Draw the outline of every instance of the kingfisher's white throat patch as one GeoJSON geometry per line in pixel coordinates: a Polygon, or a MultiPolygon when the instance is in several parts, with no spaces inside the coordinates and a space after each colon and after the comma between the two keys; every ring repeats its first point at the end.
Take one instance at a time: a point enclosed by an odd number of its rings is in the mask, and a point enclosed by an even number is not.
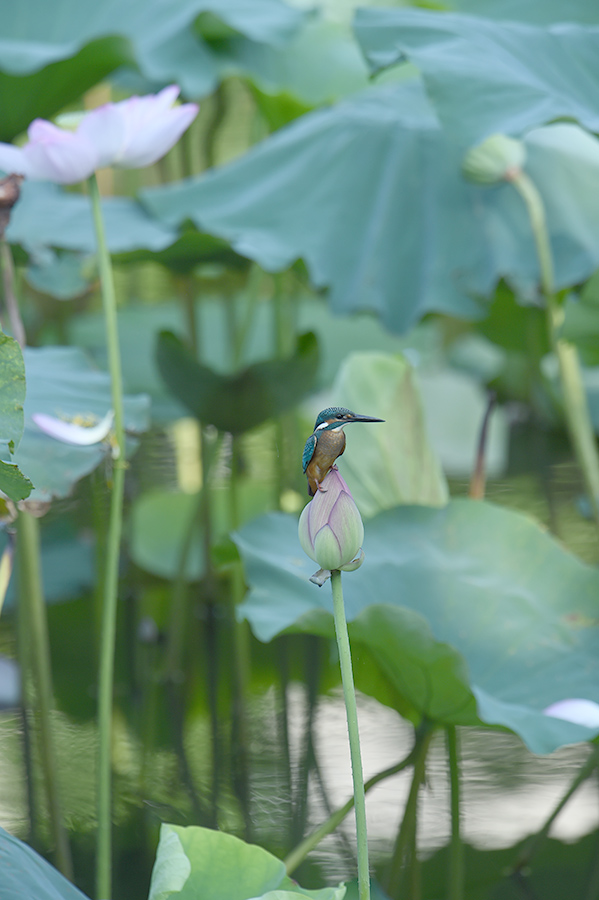
{"type": "Polygon", "coordinates": [[[332,433],[338,433],[343,431],[343,428],[350,422],[341,423],[337,426],[335,428],[331,428],[330,425],[332,423],[323,422],[316,427],[315,431],[323,430],[325,429],[332,433]]]}

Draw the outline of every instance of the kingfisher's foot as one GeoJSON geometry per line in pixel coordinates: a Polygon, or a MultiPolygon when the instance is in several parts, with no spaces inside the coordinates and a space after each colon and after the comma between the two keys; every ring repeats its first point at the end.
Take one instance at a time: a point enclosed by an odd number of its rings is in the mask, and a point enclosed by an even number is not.
{"type": "Polygon", "coordinates": [[[339,471],[337,466],[338,465],[334,464],[331,466],[331,470],[338,471],[339,471]]]}
{"type": "Polygon", "coordinates": [[[318,483],[317,481],[317,489],[318,491],[326,493],[328,491],[322,487],[321,483],[318,483]]]}

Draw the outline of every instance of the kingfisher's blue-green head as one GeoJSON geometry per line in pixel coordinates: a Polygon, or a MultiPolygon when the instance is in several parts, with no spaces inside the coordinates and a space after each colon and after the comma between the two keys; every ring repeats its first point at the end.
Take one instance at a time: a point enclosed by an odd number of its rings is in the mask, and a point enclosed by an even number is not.
{"type": "Polygon", "coordinates": [[[344,426],[353,422],[382,422],[385,420],[357,414],[346,408],[338,407],[332,407],[322,410],[317,417],[314,428],[314,432],[321,432],[325,430],[333,430],[344,426]]]}

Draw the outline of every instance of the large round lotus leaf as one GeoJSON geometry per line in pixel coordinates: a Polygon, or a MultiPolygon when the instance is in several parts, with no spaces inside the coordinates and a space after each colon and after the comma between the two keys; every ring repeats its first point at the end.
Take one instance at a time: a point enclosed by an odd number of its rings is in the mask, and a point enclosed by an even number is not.
{"type": "Polygon", "coordinates": [[[313,389],[318,368],[318,345],[315,335],[310,332],[300,335],[293,355],[287,358],[257,362],[232,375],[224,375],[197,361],[180,339],[170,332],[161,332],[158,338],[157,349],[158,367],[165,382],[174,395],[195,416],[202,422],[214,425],[222,431],[240,434],[253,428],[270,418],[291,409],[313,389]]]}
{"type": "MultiPolygon", "coordinates": [[[[44,598],[48,604],[70,601],[82,595],[93,587],[96,571],[94,542],[89,535],[70,528],[61,528],[43,518],[41,522],[41,564],[44,598]]],[[[18,587],[18,580],[15,571],[7,589],[3,612],[14,608],[18,587]]],[[[0,554],[7,547],[7,537],[4,533],[0,538],[0,554]]]]}
{"type": "Polygon", "coordinates": [[[338,403],[359,413],[384,419],[384,423],[350,425],[346,431],[349,450],[340,461],[342,472],[363,515],[371,516],[380,511],[401,504],[443,505],[448,499],[447,483],[429,441],[413,369],[402,356],[371,352],[351,354],[343,364],[332,391],[338,403]]]}
{"type": "MultiPolygon", "coordinates": [[[[315,287],[330,287],[330,304],[337,315],[366,310],[376,313],[390,330],[402,333],[432,310],[463,318],[483,317],[488,307],[480,298],[489,295],[501,277],[514,284],[521,295],[536,295],[539,273],[531,227],[523,201],[510,184],[484,189],[466,182],[461,173],[462,152],[442,128],[420,81],[375,86],[331,107],[304,115],[231,163],[196,178],[142,192],[144,204],[170,228],[192,219],[198,228],[230,241],[235,250],[273,272],[303,258],[315,287]]],[[[556,284],[560,288],[587,279],[599,265],[599,207],[592,201],[599,192],[599,141],[576,126],[561,123],[526,134],[527,170],[544,197],[554,259],[556,284]]]]}
{"type": "Polygon", "coordinates": [[[46,861],[27,845],[0,828],[0,896],[5,900],[68,900],[87,900],[86,896],[46,861]]]}
{"type": "MultiPolygon", "coordinates": [[[[190,544],[186,552],[185,578],[189,581],[198,580],[204,574],[204,540],[201,525],[200,505],[202,501],[200,493],[184,493],[158,488],[142,494],[135,500],[132,508],[129,531],[131,557],[138,566],[160,577],[172,580],[178,576],[181,564],[184,545],[191,528],[190,544]]],[[[244,523],[265,512],[270,506],[268,492],[263,484],[249,479],[241,479],[238,489],[238,522],[244,523]]],[[[230,499],[226,490],[216,490],[211,493],[210,501],[211,505],[213,538],[217,541],[226,537],[230,529],[230,499]]]]}
{"type": "Polygon", "coordinates": [[[142,201],[170,228],[190,217],[199,228],[228,239],[239,253],[254,259],[269,271],[278,270],[303,257],[316,287],[330,285],[332,309],[339,314],[367,310],[375,311],[392,330],[404,330],[424,313],[433,309],[469,317],[481,312],[481,306],[468,298],[463,289],[463,274],[476,270],[482,293],[491,286],[485,253],[480,250],[480,229],[472,214],[472,188],[460,179],[457,162],[451,160],[435,117],[419,83],[372,88],[332,107],[305,115],[269,138],[237,160],[198,179],[142,192],[142,201]]]}
{"type": "Polygon", "coordinates": [[[233,42],[237,65],[251,73],[252,79],[264,92],[264,101],[268,97],[281,101],[280,95],[309,107],[319,106],[339,99],[365,87],[368,82],[368,68],[356,43],[343,27],[317,14],[298,33],[286,46],[265,45],[239,40],[233,42]]]}
{"type": "MultiPolygon", "coordinates": [[[[158,854],[164,868],[167,853],[160,846],[167,841],[172,833],[177,835],[179,842],[174,851],[179,858],[182,850],[190,864],[190,873],[181,887],[180,873],[174,873],[175,879],[172,890],[178,890],[177,897],[181,900],[196,900],[199,896],[205,900],[247,900],[259,897],[263,894],[280,886],[285,878],[285,864],[259,846],[248,844],[232,835],[195,826],[184,827],[167,824],[162,824],[158,854]]],[[[156,875],[153,874],[150,895],[152,899],[156,875]]]]}
{"type": "Polygon", "coordinates": [[[103,0],[102,4],[91,0],[23,0],[18,4],[8,4],[3,12],[3,26],[0,41],[0,105],[3,111],[0,139],[10,140],[24,130],[36,116],[51,117],[67,104],[80,98],[83,93],[119,66],[135,64],[147,78],[157,84],[176,82],[189,97],[210,93],[226,68],[239,65],[236,50],[254,42],[277,46],[288,41],[305,21],[306,13],[277,0],[129,0],[103,0]],[[235,40],[221,40],[207,28],[202,29],[202,18],[207,14],[235,40]]]}
{"type": "MultiPolygon", "coordinates": [[[[119,312],[119,333],[122,355],[122,367],[125,388],[129,393],[146,392],[152,397],[152,416],[154,421],[168,421],[185,415],[185,409],[167,389],[157,367],[154,351],[158,332],[165,330],[180,332],[186,328],[185,317],[181,304],[131,305],[119,312]]],[[[402,347],[399,339],[384,330],[377,319],[367,315],[341,318],[332,316],[325,302],[307,293],[292,297],[297,314],[298,330],[315,332],[321,350],[316,374],[318,388],[330,385],[346,355],[353,350],[375,349],[396,352],[402,347]]],[[[226,311],[218,298],[205,296],[195,305],[200,358],[211,368],[223,374],[235,371],[226,311]]],[[[241,365],[245,366],[268,358],[273,354],[272,311],[269,304],[259,302],[253,311],[252,322],[241,352],[241,365]]],[[[99,365],[106,368],[105,325],[102,313],[80,313],[67,323],[69,342],[90,352],[99,365]]],[[[246,296],[235,297],[245,314],[246,296]]]]}
{"type": "MultiPolygon", "coordinates": [[[[137,393],[142,391],[151,397],[151,413],[154,421],[162,422],[180,418],[186,414],[185,408],[170,393],[162,380],[155,361],[155,346],[157,333],[165,328],[180,330],[185,327],[185,318],[180,304],[131,306],[119,311],[118,326],[122,360],[122,372],[124,388],[128,393],[137,393]]],[[[90,312],[71,317],[68,323],[69,341],[87,351],[101,368],[107,369],[105,322],[102,313],[90,312]]]]}
{"type": "MultiPolygon", "coordinates": [[[[50,119],[68,104],[80,102],[81,94],[99,82],[120,66],[132,62],[131,48],[127,39],[113,34],[90,41],[83,46],[74,44],[56,50],[65,57],[46,65],[44,59],[51,58],[52,48],[49,42],[28,41],[26,34],[24,42],[0,39],[0,103],[4,112],[0,126],[0,140],[7,142],[19,136],[36,117],[50,119]],[[35,71],[12,73],[6,69],[11,63],[35,66],[35,71]]],[[[39,18],[36,12],[29,21],[25,20],[27,32],[39,18]]],[[[65,23],[55,20],[53,24],[63,27],[65,23]]],[[[10,6],[11,12],[21,12],[14,6],[10,6]]],[[[42,3],[35,3],[38,11],[42,9],[42,3]]],[[[44,12],[50,13],[50,8],[46,5],[44,12]]]]}
{"type": "Polygon", "coordinates": [[[303,897],[313,900],[344,900],[345,885],[317,890],[306,890],[287,877],[284,863],[260,846],[246,843],[238,838],[222,832],[195,826],[184,827],[163,823],[150,887],[149,900],[165,900],[174,893],[181,900],[248,900],[252,898],[270,900],[299,900],[303,897]]]}
{"type": "Polygon", "coordinates": [[[457,11],[488,17],[493,19],[517,21],[543,25],[566,21],[588,24],[599,24],[599,9],[594,0],[569,0],[567,8],[567,18],[564,14],[564,5],[563,0],[527,0],[526,4],[518,0],[454,0],[446,5],[457,11]]]}
{"type": "Polygon", "coordinates": [[[148,900],[166,900],[174,893],[178,893],[184,886],[189,877],[191,870],[191,864],[183,849],[179,836],[167,826],[162,826],[161,832],[152,874],[148,900]]]}
{"type": "Polygon", "coordinates": [[[247,268],[247,261],[239,257],[230,247],[227,242],[213,236],[201,233],[193,228],[188,228],[163,250],[139,249],[119,254],[116,261],[120,264],[135,264],[148,261],[160,264],[170,271],[180,275],[190,275],[199,266],[206,263],[212,263],[232,269],[240,269],[247,268]]]}
{"type": "Polygon", "coordinates": [[[186,535],[192,526],[192,536],[186,557],[185,576],[188,581],[198,580],[204,573],[204,555],[198,515],[199,495],[156,490],[139,496],[133,507],[130,525],[130,551],[133,561],[142,568],[164,578],[173,579],[178,576],[186,535]]]}
{"type": "MultiPolygon", "coordinates": [[[[427,621],[419,614],[407,609],[374,603],[363,610],[349,623],[350,642],[354,650],[353,668],[357,687],[365,692],[376,696],[379,701],[396,707],[402,714],[418,720],[423,716],[439,724],[480,725],[477,713],[476,699],[470,685],[467,667],[462,656],[452,646],[434,639],[427,621]]],[[[331,615],[323,611],[315,611],[304,615],[292,629],[335,639],[334,625],[331,615]]]]}
{"type": "MultiPolygon", "coordinates": [[[[29,477],[35,486],[31,500],[47,500],[68,495],[75,483],[98,466],[108,456],[105,443],[88,446],[78,446],[64,443],[44,434],[31,418],[34,413],[42,413],[59,418],[74,419],[79,418],[101,420],[111,408],[110,378],[107,373],[98,371],[80,349],[69,347],[26,348],[25,355],[27,394],[24,408],[26,429],[14,459],[25,475],[29,477]]],[[[149,411],[149,398],[144,395],[124,397],[125,428],[134,433],[141,433],[148,427],[149,411]]]]}
{"type": "Polygon", "coordinates": [[[95,287],[97,276],[96,259],[89,254],[84,254],[74,251],[66,251],[59,255],[49,248],[44,252],[36,255],[25,271],[25,276],[29,284],[37,291],[60,300],[68,300],[83,296],[95,287]]]}
{"type": "MultiPolygon", "coordinates": [[[[412,645],[430,649],[430,637],[461,653],[469,673],[469,689],[476,698],[479,718],[489,724],[506,726],[517,732],[534,752],[549,752],[561,745],[592,737],[596,731],[542,715],[543,708],[558,700],[577,696],[599,702],[599,634],[596,627],[599,573],[571,556],[529,518],[482,502],[455,500],[444,508],[402,507],[384,512],[367,523],[364,545],[367,560],[358,571],[342,576],[348,617],[351,621],[382,604],[409,613],[410,629],[420,636],[412,645]]],[[[288,628],[321,632],[325,614],[330,626],[331,597],[328,585],[321,589],[307,581],[315,566],[300,550],[295,518],[273,513],[244,527],[235,538],[245,562],[250,592],[241,609],[258,638],[266,641],[288,628]]],[[[408,631],[400,616],[394,633],[389,616],[385,625],[362,639],[376,661],[383,646],[387,684],[422,713],[436,709],[440,720],[456,719],[456,710],[464,709],[464,725],[472,721],[464,693],[465,682],[448,691],[424,652],[418,663],[420,682],[429,686],[419,701],[413,675],[415,650],[406,662],[400,649],[408,631]]]]}
{"type": "Polygon", "coordinates": [[[599,131],[599,110],[596,100],[599,89],[599,27],[570,24],[556,24],[543,27],[511,21],[496,21],[476,16],[415,9],[361,9],[356,14],[355,33],[372,67],[378,69],[407,58],[422,72],[430,97],[442,121],[465,147],[475,144],[491,134],[500,132],[515,136],[533,127],[560,118],[576,119],[592,131],[599,131]]]}
{"type": "MultiPolygon", "coordinates": [[[[88,197],[66,191],[56,185],[44,182],[25,182],[22,188],[20,200],[14,209],[6,235],[9,243],[20,244],[26,249],[35,251],[42,247],[55,247],[89,253],[95,252],[97,247],[90,202],[88,197]]],[[[143,248],[159,252],[174,243],[177,237],[176,232],[146,214],[137,202],[128,198],[112,197],[102,201],[108,248],[113,253],[125,253],[143,248]]]]}

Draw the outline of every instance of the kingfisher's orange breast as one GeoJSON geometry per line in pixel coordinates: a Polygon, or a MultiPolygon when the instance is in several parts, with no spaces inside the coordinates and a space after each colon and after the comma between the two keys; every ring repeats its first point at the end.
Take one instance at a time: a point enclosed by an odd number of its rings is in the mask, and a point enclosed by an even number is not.
{"type": "Polygon", "coordinates": [[[334,430],[325,430],[319,435],[312,459],[306,468],[310,495],[314,494],[317,489],[317,485],[321,483],[337,458],[345,452],[346,438],[343,430],[339,428],[334,430]]]}

